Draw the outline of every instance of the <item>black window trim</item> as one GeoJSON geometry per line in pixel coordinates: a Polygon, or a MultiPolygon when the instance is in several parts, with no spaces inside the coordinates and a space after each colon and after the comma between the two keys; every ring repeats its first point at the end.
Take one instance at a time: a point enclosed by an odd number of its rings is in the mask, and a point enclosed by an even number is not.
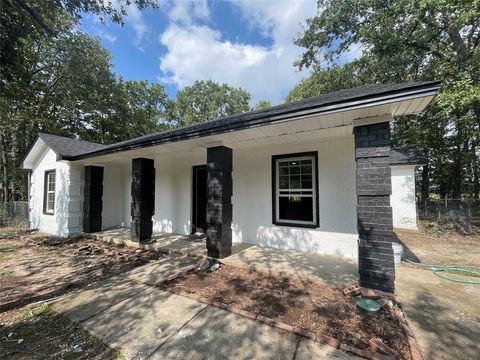
{"type": "Polygon", "coordinates": [[[271,169],[272,193],[272,224],[279,226],[292,227],[296,227],[314,229],[320,227],[319,216],[319,187],[318,176],[319,172],[318,165],[318,151],[312,151],[310,152],[292,153],[286,154],[274,155],[272,156],[271,169]],[[314,188],[316,213],[315,220],[315,224],[308,224],[291,222],[287,222],[277,221],[276,214],[276,172],[276,164],[278,160],[290,158],[301,157],[314,157],[315,175],[314,188]]]}
{"type": "Polygon", "coordinates": [[[54,208],[52,212],[48,212],[47,209],[47,198],[48,176],[51,172],[55,174],[55,190],[54,194],[56,195],[56,189],[57,185],[56,180],[56,169],[48,169],[50,170],[45,170],[44,175],[44,186],[43,188],[44,192],[43,197],[43,214],[46,215],[54,215],[55,211],[56,203],[54,203],[54,208]]]}

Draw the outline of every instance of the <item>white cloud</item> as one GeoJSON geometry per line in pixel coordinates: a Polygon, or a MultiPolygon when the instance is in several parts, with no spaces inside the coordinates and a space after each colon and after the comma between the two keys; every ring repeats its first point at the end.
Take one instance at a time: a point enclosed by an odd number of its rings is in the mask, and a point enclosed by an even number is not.
{"type": "Polygon", "coordinates": [[[106,31],[100,29],[100,30],[97,31],[97,35],[102,39],[106,40],[113,44],[117,41],[117,37],[106,31]]]}
{"type": "MultiPolygon", "coordinates": [[[[228,41],[223,38],[220,32],[205,25],[195,24],[195,19],[203,18],[197,15],[186,17],[178,15],[170,17],[172,22],[160,36],[160,43],[166,47],[167,51],[160,59],[160,69],[162,73],[162,80],[171,82],[181,88],[198,79],[203,80],[211,79],[244,88],[252,94],[254,103],[262,99],[268,99],[274,104],[281,102],[288,92],[305,74],[299,73],[293,64],[303,50],[293,45],[293,41],[300,31],[305,19],[314,15],[316,11],[316,0],[294,2],[286,1],[234,1],[233,5],[239,8],[243,18],[251,29],[256,28],[272,40],[272,45],[267,47],[228,41]]],[[[191,9],[188,14],[195,14],[191,9]]]]}
{"type": "Polygon", "coordinates": [[[202,20],[207,21],[210,17],[210,9],[209,11],[207,0],[198,0],[194,1],[180,0],[181,1],[176,1],[171,4],[171,8],[168,14],[169,19],[174,22],[185,24],[192,24],[196,20],[202,20]]]}

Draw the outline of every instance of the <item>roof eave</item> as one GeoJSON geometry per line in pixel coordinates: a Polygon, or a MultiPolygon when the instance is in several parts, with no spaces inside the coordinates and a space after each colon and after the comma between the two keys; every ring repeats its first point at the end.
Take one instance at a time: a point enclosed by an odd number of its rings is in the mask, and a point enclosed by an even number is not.
{"type": "Polygon", "coordinates": [[[185,133],[168,137],[156,139],[148,139],[131,144],[115,147],[115,146],[75,156],[65,156],[63,160],[69,160],[73,161],[105,155],[118,152],[141,149],[147,147],[186,140],[194,138],[205,137],[244,129],[252,127],[257,127],[290,120],[296,117],[318,115],[333,112],[344,111],[357,108],[361,106],[373,106],[374,102],[400,100],[407,97],[422,97],[435,96],[438,92],[440,86],[440,82],[431,82],[422,86],[418,86],[412,89],[405,89],[391,93],[381,94],[364,99],[354,99],[336,104],[318,107],[312,107],[305,109],[298,109],[294,111],[288,111],[264,118],[260,118],[249,121],[234,123],[224,126],[218,125],[211,128],[200,130],[190,130],[186,129],[185,133]]]}

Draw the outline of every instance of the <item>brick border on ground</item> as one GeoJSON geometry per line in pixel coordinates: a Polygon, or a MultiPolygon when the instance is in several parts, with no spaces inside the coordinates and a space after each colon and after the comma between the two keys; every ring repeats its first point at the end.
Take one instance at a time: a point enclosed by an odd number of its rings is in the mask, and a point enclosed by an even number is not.
{"type": "MultiPolygon", "coordinates": [[[[369,343],[370,348],[366,349],[362,349],[342,343],[338,340],[325,334],[310,331],[297,326],[293,326],[283,322],[272,319],[259,313],[253,312],[243,309],[239,306],[231,305],[209,299],[202,296],[187,292],[173,289],[162,289],[162,290],[197,301],[206,305],[215,307],[241,316],[250,320],[257,321],[276,328],[310,339],[310,340],[330,346],[369,360],[392,360],[397,358],[396,351],[384,344],[374,344],[370,343],[376,339],[371,339],[369,343]]],[[[189,267],[185,270],[158,282],[154,286],[159,287],[172,281],[192,273],[200,271],[197,264],[189,267]]],[[[409,345],[413,360],[423,360],[423,357],[414,357],[412,349],[412,344],[409,337],[409,345]]],[[[412,335],[412,333],[405,321],[405,325],[412,335]]]]}

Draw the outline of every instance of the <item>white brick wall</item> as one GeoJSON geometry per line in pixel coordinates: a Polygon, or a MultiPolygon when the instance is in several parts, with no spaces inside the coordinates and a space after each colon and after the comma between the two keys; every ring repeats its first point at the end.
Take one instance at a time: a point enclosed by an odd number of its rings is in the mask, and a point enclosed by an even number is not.
{"type": "Polygon", "coordinates": [[[233,163],[233,241],[251,243],[273,247],[349,257],[357,257],[356,205],[354,143],[352,138],[340,139],[293,146],[282,145],[245,150],[234,150],[233,163]],[[272,224],[271,156],[276,155],[301,152],[318,151],[319,204],[320,208],[319,217],[320,227],[316,229],[306,229],[291,227],[276,226],[272,224]]]}
{"type": "Polygon", "coordinates": [[[37,161],[32,171],[30,195],[30,227],[38,229],[47,233],[56,234],[62,236],[66,236],[76,234],[82,231],[83,203],[83,168],[73,163],[61,162],[56,162],[56,154],[50,149],[46,149],[37,161]],[[43,214],[44,184],[45,171],[56,169],[56,181],[55,210],[53,215],[43,214]]]}

